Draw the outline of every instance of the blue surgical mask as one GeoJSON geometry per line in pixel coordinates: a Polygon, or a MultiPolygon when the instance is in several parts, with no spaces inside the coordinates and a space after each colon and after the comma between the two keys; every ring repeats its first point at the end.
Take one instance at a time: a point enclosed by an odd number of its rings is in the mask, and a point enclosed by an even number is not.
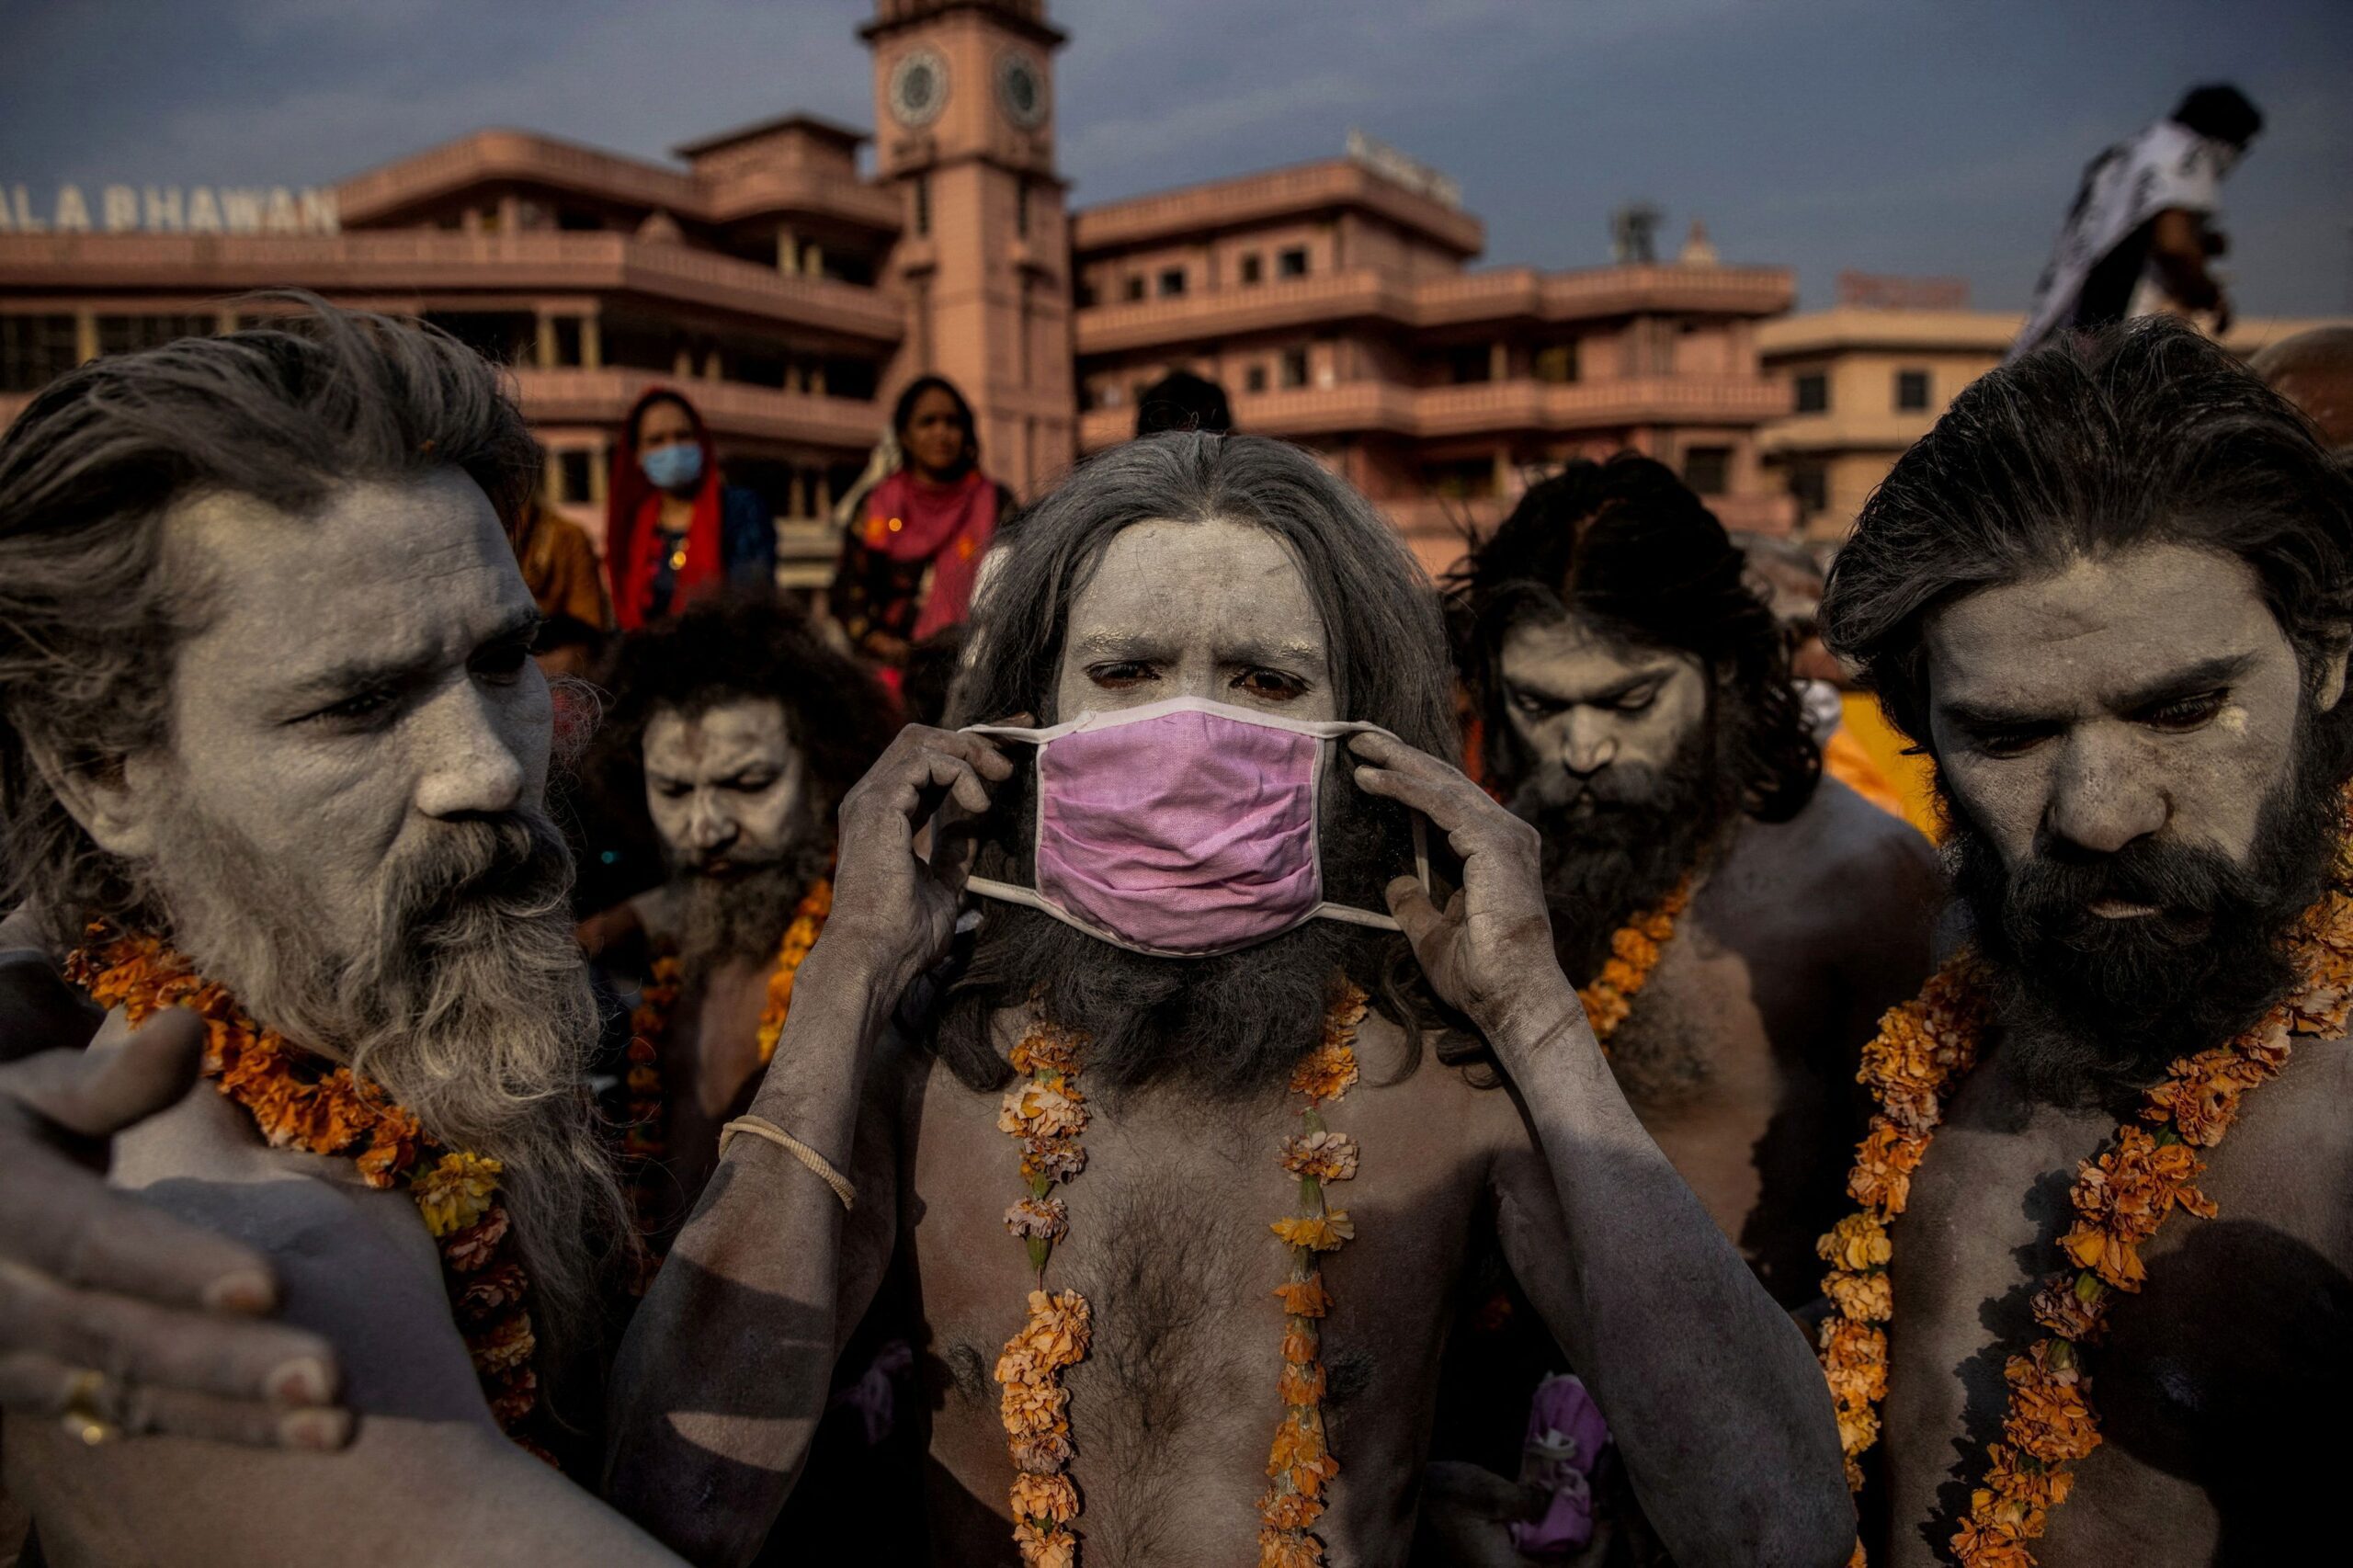
{"type": "Polygon", "coordinates": [[[692,485],[701,477],[703,455],[699,443],[683,442],[639,453],[639,464],[647,480],[656,487],[665,490],[678,490],[692,485]]]}

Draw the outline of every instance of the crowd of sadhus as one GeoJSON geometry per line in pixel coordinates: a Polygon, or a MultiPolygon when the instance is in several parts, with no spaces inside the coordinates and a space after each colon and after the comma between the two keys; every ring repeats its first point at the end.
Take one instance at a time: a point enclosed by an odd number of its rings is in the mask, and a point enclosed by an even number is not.
{"type": "Polygon", "coordinates": [[[1672,470],[1637,454],[1565,462],[1433,585],[1366,501],[1294,447],[1232,432],[1217,389],[1177,377],[1145,399],[1143,430],[1025,504],[985,474],[968,403],[938,377],[911,383],[858,491],[822,606],[774,593],[775,535],[681,394],[649,392],[629,416],[603,550],[536,498],[537,449],[486,367],[425,329],[318,306],[308,319],[94,363],[42,392],[0,443],[0,1480],[31,1523],[19,1562],[1666,1563],[2318,1562],[2336,1538],[2328,1428],[2353,1385],[2352,855],[2352,354],[2340,334],[2281,345],[2251,369],[2172,323],[2067,336],[1985,376],[1894,469],[1835,559],[1729,533],[1672,470]]]}

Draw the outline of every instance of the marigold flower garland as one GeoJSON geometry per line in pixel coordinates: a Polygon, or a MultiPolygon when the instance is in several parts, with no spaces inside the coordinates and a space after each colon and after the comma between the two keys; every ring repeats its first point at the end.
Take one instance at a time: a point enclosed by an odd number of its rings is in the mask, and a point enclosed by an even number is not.
{"type": "Polygon", "coordinates": [[[1323,1542],[1310,1531],[1325,1510],[1324,1493],[1340,1468],[1328,1449],[1321,1407],[1326,1381],[1320,1356],[1320,1323],[1332,1307],[1318,1259],[1355,1237],[1347,1211],[1328,1206],[1324,1184],[1354,1178],[1360,1155],[1355,1139],[1326,1128],[1320,1108],[1340,1098],[1360,1075],[1352,1043],[1367,1010],[1365,993],[1345,980],[1326,1018],[1324,1040],[1295,1068],[1290,1088],[1305,1098],[1301,1131],[1285,1139],[1279,1156],[1281,1166],[1299,1179],[1302,1215],[1273,1221],[1270,1229],[1291,1251],[1290,1278],[1274,1290],[1283,1302],[1285,1319],[1279,1392],[1286,1411],[1275,1435],[1266,1471],[1271,1483],[1259,1503],[1259,1568],[1314,1568],[1324,1561],[1323,1542]]]}
{"type": "Polygon", "coordinates": [[[1688,873],[1654,909],[1637,915],[1612,934],[1610,955],[1598,975],[1577,993],[1597,1042],[1606,1043],[1631,1013],[1632,1002],[1646,985],[1675,932],[1677,919],[1689,905],[1693,879],[1688,873]]]}
{"type": "Polygon", "coordinates": [[[446,1149],[425,1132],[415,1117],[351,1073],[254,1023],[224,988],[196,974],[191,961],[152,935],[119,932],[94,921],[85,944],[67,957],[64,973],[103,1007],[120,1007],[133,1027],[165,1007],[188,1007],[204,1019],[208,1035],[201,1069],[223,1096],[245,1109],[270,1146],[328,1155],[351,1154],[366,1184],[381,1190],[403,1183],[440,1251],[449,1300],[494,1415],[509,1437],[543,1459],[551,1457],[524,1433],[539,1401],[527,1274],[517,1260],[507,1213],[496,1198],[502,1166],[497,1159],[446,1149]]]}
{"type": "MultiPolygon", "coordinates": [[[[2194,1184],[2205,1168],[2195,1150],[2215,1146],[2234,1119],[2244,1096],[2283,1070],[2294,1034],[2341,1035],[2353,1010],[2353,864],[2340,849],[2335,886],[2302,916],[2290,942],[2300,978],[2297,991],[2227,1044],[2177,1059],[2102,1153],[2081,1163],[2070,1195],[2076,1219],[2058,1242],[2070,1267],[2050,1277],[2029,1303],[2047,1336],[2005,1363],[2009,1392],[2001,1440],[1987,1444],[1987,1471],[1949,1544],[1961,1568],[2033,1568],[2030,1547],[2074,1484],[2067,1464],[2089,1455],[2101,1442],[2079,1348],[2101,1336],[2115,1292],[2138,1292],[2146,1273],[2138,1251],[2176,1207],[2208,1219],[2218,1211],[2194,1184]]],[[[1820,1239],[1818,1252],[1834,1268],[1823,1283],[1836,1310],[1820,1330],[1820,1358],[1834,1396],[1850,1486],[1863,1483],[1856,1457],[1878,1437],[1877,1405],[1887,1394],[1886,1324],[1893,1316],[1888,1225],[1907,1205],[1909,1187],[1950,1095],[1975,1062],[1985,1015],[1980,967],[1965,953],[1933,978],[1919,998],[1890,1011],[1864,1052],[1859,1077],[1881,1106],[1859,1149],[1847,1190],[1863,1207],[1820,1239]]],[[[1859,1543],[1853,1568],[1866,1561],[1859,1543]]]]}
{"type": "Polygon", "coordinates": [[[1085,1169],[1086,1153],[1078,1141],[1089,1116],[1077,1085],[1078,1057],[1087,1037],[1039,1021],[1010,1053],[1019,1081],[1004,1097],[998,1126],[1021,1142],[1020,1172],[1029,1192],[1006,1211],[1006,1229],[1024,1243],[1036,1278],[1023,1327],[1006,1343],[994,1371],[1002,1387],[1001,1414],[1016,1473],[1010,1490],[1016,1544],[1029,1568],[1075,1568],[1078,1540],[1071,1527],[1080,1514],[1080,1499],[1067,1471],[1073,1454],[1068,1416],[1069,1392],[1060,1384],[1060,1373],[1086,1358],[1091,1335],[1090,1308],[1076,1291],[1047,1292],[1044,1271],[1055,1244],[1069,1229],[1066,1204],[1050,1194],[1053,1186],[1072,1180],[1085,1169]]]}
{"type": "MultiPolygon", "coordinates": [[[[624,1152],[631,1161],[631,1193],[633,1219],[641,1242],[658,1227],[650,1217],[655,1197],[653,1181],[659,1159],[668,1152],[662,1060],[668,1045],[675,1007],[684,990],[684,966],[675,950],[666,946],[654,952],[631,1018],[631,1038],[626,1051],[624,1152]]],[[[756,1035],[760,1064],[770,1062],[789,1013],[797,971],[821,934],[833,903],[831,880],[820,877],[797,903],[767,983],[767,997],[756,1035]]],[[[661,1260],[649,1253],[642,1260],[632,1290],[642,1295],[661,1260]]]]}

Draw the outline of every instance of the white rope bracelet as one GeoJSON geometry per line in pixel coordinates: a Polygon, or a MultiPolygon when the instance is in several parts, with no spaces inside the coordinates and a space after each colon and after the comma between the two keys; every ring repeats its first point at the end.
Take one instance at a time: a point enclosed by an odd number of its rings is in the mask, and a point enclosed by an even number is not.
{"type": "Polygon", "coordinates": [[[817,1152],[764,1118],[747,1114],[725,1124],[720,1135],[719,1151],[722,1157],[732,1138],[739,1133],[748,1134],[779,1146],[824,1181],[842,1201],[847,1210],[854,1208],[855,1187],[817,1152]]]}

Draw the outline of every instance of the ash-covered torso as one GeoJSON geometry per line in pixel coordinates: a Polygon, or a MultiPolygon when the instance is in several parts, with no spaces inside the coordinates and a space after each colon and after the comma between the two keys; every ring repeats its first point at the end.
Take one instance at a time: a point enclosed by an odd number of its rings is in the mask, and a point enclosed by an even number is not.
{"type": "Polygon", "coordinates": [[[1722,857],[1707,873],[1631,1012],[1606,1043],[1612,1070],[1645,1128],[1780,1302],[1795,1308],[1818,1296],[1821,1269],[1813,1240],[1840,1215],[1846,1159],[1862,1131],[1862,1104],[1854,1076],[1859,1050],[1879,1013],[1912,994],[1927,974],[1937,883],[1926,841],[1836,781],[1824,778],[1809,805],[1788,824],[1739,823],[1722,857]]]}
{"type": "MultiPolygon", "coordinates": [[[[2353,1394],[2353,1137],[2344,1109],[2353,1099],[2353,1044],[2302,1036],[2284,1073],[2249,1095],[2198,1184],[2220,1210],[2212,1221],[2176,1212],[2141,1250],[2149,1273],[2141,1293],[2117,1299],[2107,1340],[2086,1352],[2090,1402],[2104,1441],[2074,1469],[2076,1483],[2034,1551],[2045,1567],[2270,1564],[2313,1561],[2314,1544],[2341,1529],[2345,1410],[2353,1394]]],[[[1874,1562],[1938,1564],[2002,1418],[2004,1362],[2040,1338],[2027,1300],[2062,1261],[2055,1240],[2073,1220],[2068,1193],[2078,1165],[2104,1148],[2132,1103],[2075,1111],[2030,1100],[2004,1072],[1998,1055],[1959,1089],[1912,1187],[1909,1209],[1893,1231],[1894,1307],[1884,1426],[1893,1539],[1874,1562]]]]}
{"type": "MultiPolygon", "coordinates": [[[[1086,1172],[1056,1192],[1069,1204],[1069,1230],[1048,1263],[1047,1287],[1084,1293],[1094,1312],[1091,1353],[1068,1372],[1083,1562],[1098,1565],[1222,1565],[1253,1559],[1269,1445],[1283,1411],[1278,1390],[1284,1318],[1274,1287],[1288,1277],[1288,1253],[1268,1224],[1299,1211],[1298,1182],[1277,1164],[1283,1137],[1299,1130],[1300,1099],[1274,1089],[1244,1104],[1209,1103],[1183,1087],[1166,1085],[1089,1103],[1086,1172]]],[[[1317,1531],[1336,1562],[1403,1563],[1435,1398],[1440,1340],[1474,1233],[1485,1221],[1495,1153],[1528,1142],[1507,1094],[1477,1090],[1427,1055],[1411,1077],[1391,1086],[1404,1044],[1394,1025],[1369,1017],[1358,1039],[1365,1077],[1323,1116],[1362,1147],[1358,1176],[1328,1190],[1357,1224],[1356,1238],[1322,1263],[1336,1305],[1324,1324],[1324,1415],[1340,1473],[1317,1531]]],[[[1005,1209],[1022,1193],[1017,1140],[997,1129],[1000,1094],[973,1092],[935,1060],[920,1058],[905,1121],[904,1233],[919,1283],[924,1338],[918,1348],[932,1403],[931,1515],[935,1561],[963,1564],[1015,1562],[1004,1502],[1013,1474],[993,1369],[1036,1281],[1024,1248],[1004,1227],[1005,1209]]]]}

